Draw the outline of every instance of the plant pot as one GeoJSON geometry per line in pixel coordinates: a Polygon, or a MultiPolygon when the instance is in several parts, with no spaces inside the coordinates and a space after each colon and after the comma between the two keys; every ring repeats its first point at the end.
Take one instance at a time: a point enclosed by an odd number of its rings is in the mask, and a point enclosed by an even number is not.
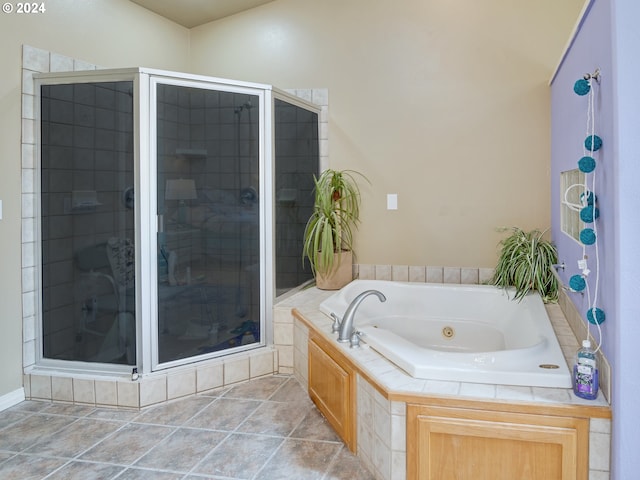
{"type": "Polygon", "coordinates": [[[349,250],[334,254],[334,269],[326,275],[316,272],[316,287],[323,290],[339,290],[353,280],[353,262],[352,251],[349,250]]]}

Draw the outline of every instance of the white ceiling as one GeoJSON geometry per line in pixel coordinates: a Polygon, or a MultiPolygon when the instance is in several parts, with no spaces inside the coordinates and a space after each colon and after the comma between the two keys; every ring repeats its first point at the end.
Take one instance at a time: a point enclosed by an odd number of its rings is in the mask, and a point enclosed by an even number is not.
{"type": "Polygon", "coordinates": [[[274,0],[130,0],[130,1],[158,14],[183,26],[189,28],[197,26],[228,16],[265,4],[274,0]]]}

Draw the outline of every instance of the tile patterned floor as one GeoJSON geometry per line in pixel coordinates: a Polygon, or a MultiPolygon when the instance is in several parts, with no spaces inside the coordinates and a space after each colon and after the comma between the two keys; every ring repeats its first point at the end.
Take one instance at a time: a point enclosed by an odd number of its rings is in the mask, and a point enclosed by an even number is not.
{"type": "Polygon", "coordinates": [[[163,480],[229,479],[258,480],[292,479],[299,480],[370,480],[374,478],[347,449],[315,407],[300,384],[292,377],[273,375],[204,395],[190,397],[139,411],[119,410],[26,401],[0,413],[0,479],[86,480],[101,479],[136,480],[152,479],[163,480]]]}

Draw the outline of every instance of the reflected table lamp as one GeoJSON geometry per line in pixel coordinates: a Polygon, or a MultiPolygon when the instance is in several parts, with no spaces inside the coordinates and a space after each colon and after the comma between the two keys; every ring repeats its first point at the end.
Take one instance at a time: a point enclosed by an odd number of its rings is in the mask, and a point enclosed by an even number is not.
{"type": "Polygon", "coordinates": [[[191,179],[174,179],[166,181],[165,200],[178,200],[178,205],[177,216],[179,224],[185,224],[187,213],[185,200],[192,200],[197,198],[197,194],[195,184],[195,180],[191,179]]]}

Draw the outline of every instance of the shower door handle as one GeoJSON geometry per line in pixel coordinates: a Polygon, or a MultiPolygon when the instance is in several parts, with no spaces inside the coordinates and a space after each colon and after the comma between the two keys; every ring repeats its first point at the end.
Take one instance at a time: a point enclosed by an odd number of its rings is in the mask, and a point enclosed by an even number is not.
{"type": "Polygon", "coordinates": [[[159,214],[158,216],[157,214],[157,233],[163,233],[164,231],[164,216],[163,214],[159,214]]]}

